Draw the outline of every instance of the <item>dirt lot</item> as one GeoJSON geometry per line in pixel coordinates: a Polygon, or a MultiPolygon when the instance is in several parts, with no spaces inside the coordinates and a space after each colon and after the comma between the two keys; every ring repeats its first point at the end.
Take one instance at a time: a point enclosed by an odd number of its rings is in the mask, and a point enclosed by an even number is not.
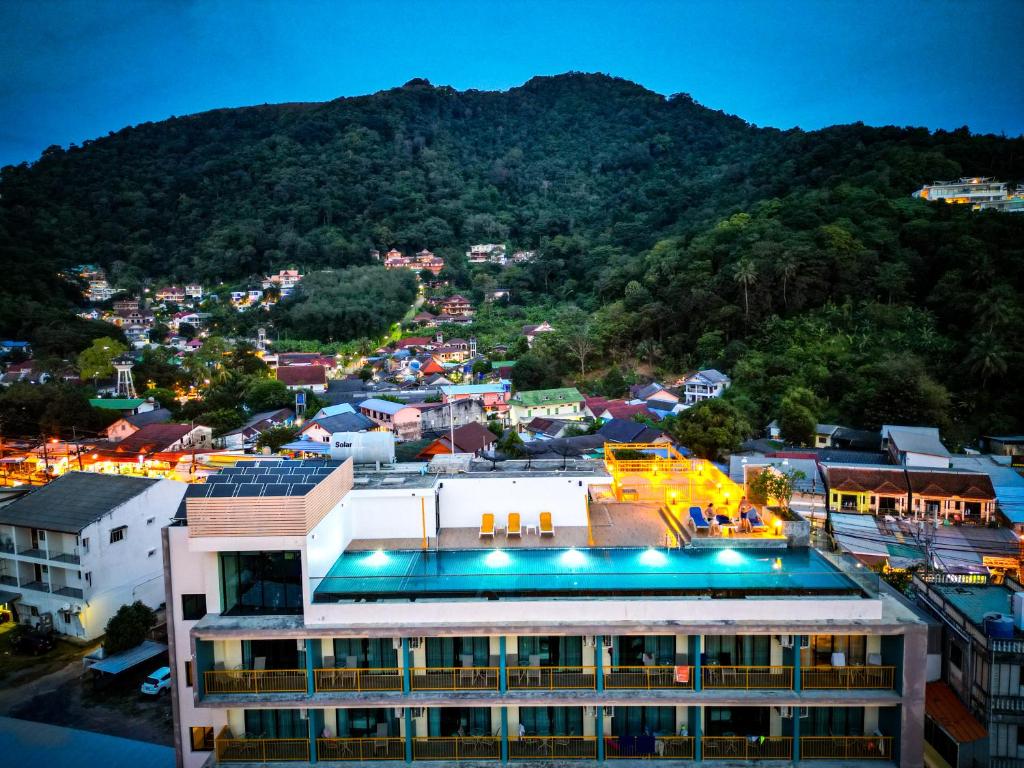
{"type": "Polygon", "coordinates": [[[156,669],[167,664],[166,655],[152,659],[115,678],[95,681],[93,673],[83,673],[82,657],[91,650],[61,641],[49,652],[36,657],[17,654],[10,647],[9,632],[0,632],[0,715],[92,731],[165,745],[173,746],[171,705],[169,694],[165,693],[158,697],[143,696],[139,691],[143,679],[156,669]]]}

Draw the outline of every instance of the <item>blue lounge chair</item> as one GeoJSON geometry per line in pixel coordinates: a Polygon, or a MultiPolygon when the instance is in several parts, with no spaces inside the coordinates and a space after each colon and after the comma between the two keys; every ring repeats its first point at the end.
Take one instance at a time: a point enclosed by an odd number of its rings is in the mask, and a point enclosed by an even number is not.
{"type": "Polygon", "coordinates": [[[752,530],[757,531],[762,531],[767,530],[768,526],[759,518],[756,508],[750,507],[746,513],[747,519],[751,526],[752,530]]]}
{"type": "Polygon", "coordinates": [[[696,531],[703,531],[706,533],[710,531],[710,524],[704,519],[702,508],[699,506],[692,506],[689,510],[690,520],[692,525],[696,531]]]}

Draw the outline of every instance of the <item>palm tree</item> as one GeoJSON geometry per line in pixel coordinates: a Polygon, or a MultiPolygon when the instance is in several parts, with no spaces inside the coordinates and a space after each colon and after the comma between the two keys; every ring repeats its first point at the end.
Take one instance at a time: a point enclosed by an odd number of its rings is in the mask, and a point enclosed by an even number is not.
{"type": "Polygon", "coordinates": [[[745,319],[749,321],[749,298],[748,294],[749,288],[757,282],[757,273],[756,264],[750,259],[743,259],[736,264],[734,272],[734,279],[743,286],[745,309],[745,319]]]}
{"type": "Polygon", "coordinates": [[[796,276],[798,269],[798,264],[795,258],[790,255],[786,255],[776,263],[776,268],[782,280],[784,306],[788,307],[787,286],[789,280],[796,276]]]}
{"type": "Polygon", "coordinates": [[[1006,351],[995,337],[989,334],[984,334],[973,346],[971,351],[967,356],[966,361],[970,367],[971,373],[981,378],[983,389],[987,384],[988,380],[994,376],[1001,376],[1007,372],[1008,364],[1006,357],[1006,351]]]}
{"type": "Polygon", "coordinates": [[[642,358],[646,358],[650,367],[653,368],[654,359],[660,355],[661,349],[657,342],[651,338],[645,338],[636,346],[636,353],[642,358]]]}

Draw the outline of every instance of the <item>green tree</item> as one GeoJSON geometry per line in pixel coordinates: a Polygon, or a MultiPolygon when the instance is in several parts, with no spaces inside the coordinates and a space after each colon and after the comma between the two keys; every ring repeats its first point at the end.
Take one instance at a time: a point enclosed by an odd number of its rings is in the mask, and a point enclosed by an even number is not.
{"type": "Polygon", "coordinates": [[[103,337],[93,341],[91,345],[79,354],[77,362],[81,378],[85,380],[108,377],[114,375],[113,359],[128,352],[127,346],[110,337],[103,337]]]}
{"type": "Polygon", "coordinates": [[[795,484],[798,480],[805,479],[806,475],[802,471],[794,470],[781,471],[773,467],[765,467],[748,481],[748,488],[751,499],[755,503],[769,503],[774,499],[783,510],[788,510],[795,488],[795,484]]]}
{"type": "Polygon", "coordinates": [[[285,384],[275,379],[263,378],[255,378],[250,380],[244,391],[244,402],[251,412],[262,412],[292,406],[294,402],[294,395],[290,392],[285,384]]]}
{"type": "Polygon", "coordinates": [[[662,423],[663,427],[677,443],[688,448],[698,457],[711,460],[718,460],[727,452],[735,451],[743,440],[750,436],[751,428],[739,409],[728,401],[720,398],[713,398],[702,402],[678,414],[667,417],[662,423]]]}
{"type": "Polygon", "coordinates": [[[793,387],[783,397],[780,405],[778,420],[783,439],[799,445],[813,445],[821,406],[819,400],[809,389],[802,387],[793,387]]]}
{"type": "Polygon", "coordinates": [[[257,439],[256,444],[256,448],[261,451],[265,448],[269,448],[272,453],[279,453],[282,447],[286,444],[294,440],[298,436],[299,427],[295,425],[278,425],[262,432],[257,439]]]}
{"type": "Polygon", "coordinates": [[[156,613],[139,600],[129,605],[122,605],[110,619],[105,627],[104,650],[108,655],[136,647],[146,639],[148,634],[156,624],[156,613]]]}
{"type": "Polygon", "coordinates": [[[756,264],[750,259],[744,259],[736,264],[734,271],[734,280],[741,285],[743,289],[744,303],[744,316],[749,321],[749,289],[757,282],[758,276],[756,264]]]}

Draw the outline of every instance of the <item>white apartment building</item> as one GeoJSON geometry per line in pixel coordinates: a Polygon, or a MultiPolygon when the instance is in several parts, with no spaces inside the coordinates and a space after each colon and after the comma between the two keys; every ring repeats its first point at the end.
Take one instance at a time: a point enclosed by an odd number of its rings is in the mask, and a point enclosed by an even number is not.
{"type": "Polygon", "coordinates": [[[925,185],[919,190],[913,193],[914,197],[929,200],[942,200],[949,203],[970,204],[992,201],[1005,200],[1008,196],[1007,186],[1006,182],[998,182],[989,177],[967,177],[952,181],[937,181],[930,185],[925,185]]]}
{"type": "Polygon", "coordinates": [[[139,600],[154,608],[165,602],[160,529],[172,520],[188,485],[174,481],[72,471],[0,509],[0,604],[7,604],[20,622],[36,625],[51,625],[55,631],[88,642],[102,636],[107,622],[121,606],[139,600]]]}
{"type": "Polygon", "coordinates": [[[683,402],[687,405],[693,405],[707,399],[720,397],[731,384],[731,378],[716,369],[706,369],[697,372],[685,380],[683,388],[683,402]]]}
{"type": "Polygon", "coordinates": [[[580,464],[566,471],[470,467],[458,474],[432,475],[417,470],[355,473],[350,461],[253,460],[189,488],[181,518],[164,533],[178,765],[351,763],[590,765],[627,759],[678,765],[747,763],[922,766],[927,625],[912,610],[880,589],[876,577],[790,543],[779,522],[764,533],[717,538],[679,533],[685,547],[665,548],[666,525],[677,530],[689,504],[704,504],[730,480],[705,462],[661,458],[609,466],[580,464]],[[614,502],[633,481],[664,503],[614,502]],[[646,464],[656,463],[675,485],[669,493],[646,464]]]}

